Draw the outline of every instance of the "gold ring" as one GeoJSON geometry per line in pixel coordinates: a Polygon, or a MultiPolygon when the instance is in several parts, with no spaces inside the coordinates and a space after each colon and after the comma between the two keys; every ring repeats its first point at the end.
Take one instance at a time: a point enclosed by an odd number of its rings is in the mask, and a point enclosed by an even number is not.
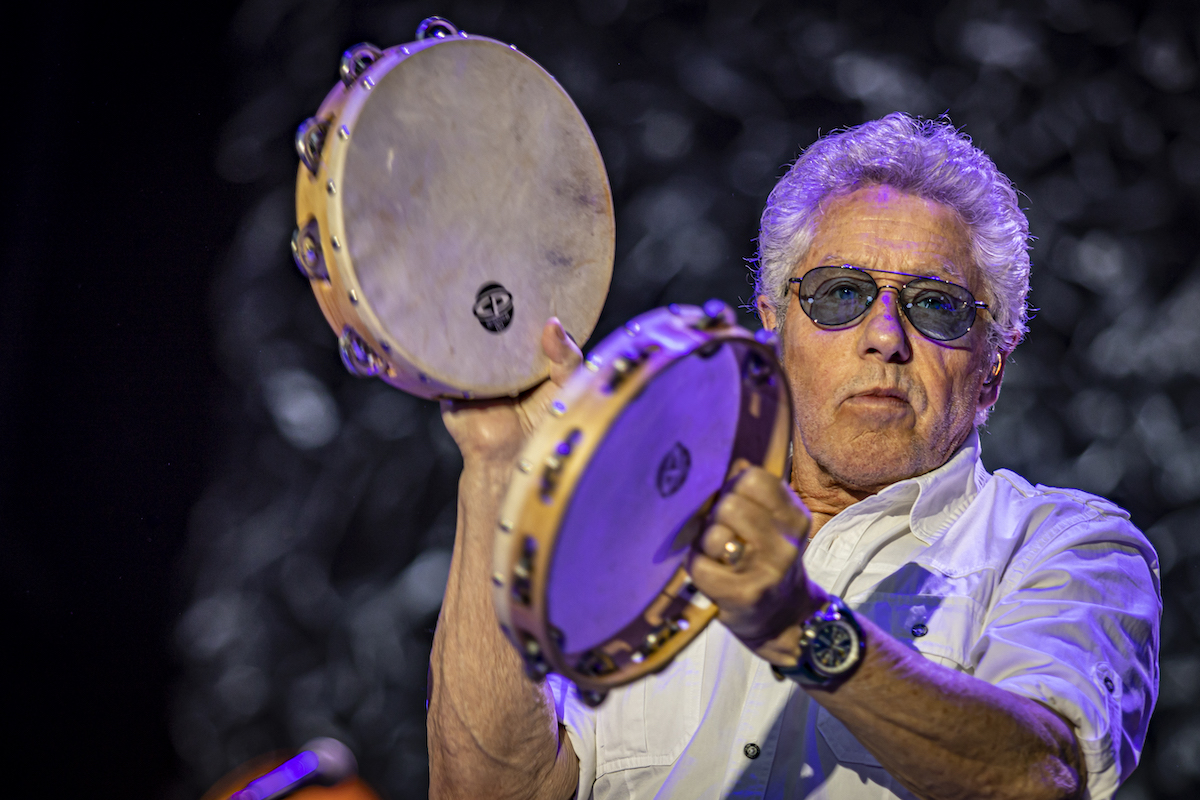
{"type": "Polygon", "coordinates": [[[739,538],[735,537],[724,544],[723,548],[724,552],[722,558],[723,563],[731,567],[736,567],[744,555],[745,547],[744,542],[739,538]]]}

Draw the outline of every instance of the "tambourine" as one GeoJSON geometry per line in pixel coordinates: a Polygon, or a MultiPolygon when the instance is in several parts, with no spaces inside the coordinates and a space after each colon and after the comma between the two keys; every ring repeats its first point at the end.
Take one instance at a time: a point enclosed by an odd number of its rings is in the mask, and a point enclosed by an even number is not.
{"type": "Polygon", "coordinates": [[[586,703],[600,703],[609,690],[662,668],[717,615],[717,607],[694,587],[683,566],[734,461],[741,458],[783,477],[789,458],[792,424],[790,396],[770,331],[749,332],[736,325],[733,310],[716,299],[702,308],[675,305],[643,314],[604,340],[566,383],[543,422],[523,450],[504,501],[494,542],[494,604],[502,629],[525,660],[527,673],[538,681],[552,670],[574,681],[586,703]]]}
{"type": "Polygon", "coordinates": [[[292,250],[338,340],[343,361],[353,374],[376,377],[422,398],[478,398],[514,395],[546,378],[550,369],[539,343],[545,319],[556,315],[576,341],[585,341],[595,327],[611,280],[615,235],[611,190],[596,143],[576,106],[549,74],[513,46],[465,33],[436,16],[420,24],[416,41],[384,50],[363,43],[345,52],[341,64],[342,80],[298,131],[296,144],[301,160],[296,183],[297,228],[292,250]]]}

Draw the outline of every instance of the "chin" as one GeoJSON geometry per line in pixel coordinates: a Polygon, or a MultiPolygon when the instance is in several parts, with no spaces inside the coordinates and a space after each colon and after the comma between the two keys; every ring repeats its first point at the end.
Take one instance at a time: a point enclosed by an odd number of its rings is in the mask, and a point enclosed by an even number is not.
{"type": "Polygon", "coordinates": [[[873,493],[877,492],[890,485],[922,473],[929,470],[919,468],[915,469],[907,468],[898,469],[895,462],[884,463],[880,461],[866,462],[855,461],[847,463],[822,464],[825,470],[829,474],[842,486],[848,489],[873,493]]]}
{"type": "Polygon", "coordinates": [[[846,488],[874,492],[894,483],[929,471],[941,465],[925,443],[897,432],[867,431],[856,435],[846,435],[828,447],[817,441],[811,446],[806,442],[805,447],[821,469],[846,488]]]}

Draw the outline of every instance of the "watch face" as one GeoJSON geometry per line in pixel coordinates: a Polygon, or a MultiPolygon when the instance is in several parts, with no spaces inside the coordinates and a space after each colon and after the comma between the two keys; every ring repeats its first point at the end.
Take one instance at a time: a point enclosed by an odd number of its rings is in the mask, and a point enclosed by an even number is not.
{"type": "Polygon", "coordinates": [[[816,630],[816,635],[809,647],[812,666],[820,673],[831,676],[841,674],[854,666],[858,659],[858,634],[845,620],[825,621],[816,630]]]}

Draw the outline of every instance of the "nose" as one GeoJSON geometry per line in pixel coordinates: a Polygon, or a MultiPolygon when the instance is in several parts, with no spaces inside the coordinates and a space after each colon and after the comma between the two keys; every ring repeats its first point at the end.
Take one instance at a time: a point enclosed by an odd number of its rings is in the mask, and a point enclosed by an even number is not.
{"type": "Polygon", "coordinates": [[[880,358],[886,363],[907,363],[911,358],[911,347],[902,312],[899,306],[899,289],[892,286],[883,286],[859,328],[860,335],[859,352],[860,356],[868,358],[880,358]]]}

